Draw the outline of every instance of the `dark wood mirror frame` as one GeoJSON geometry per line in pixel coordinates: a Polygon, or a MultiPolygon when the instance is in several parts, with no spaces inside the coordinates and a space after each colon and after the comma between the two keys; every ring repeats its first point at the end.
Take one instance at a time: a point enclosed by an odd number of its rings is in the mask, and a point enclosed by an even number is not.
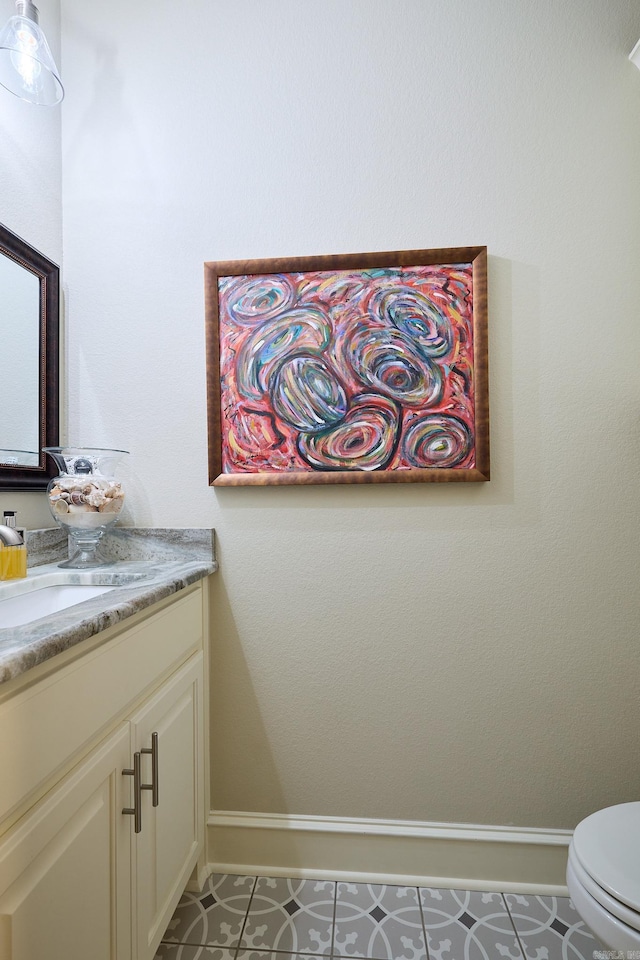
{"type": "Polygon", "coordinates": [[[4,226],[0,225],[0,252],[38,277],[40,294],[39,315],[39,395],[38,399],[39,445],[39,466],[0,466],[0,490],[34,490],[46,488],[49,481],[56,473],[55,464],[41,451],[44,446],[56,446],[59,442],[59,267],[4,226]]]}

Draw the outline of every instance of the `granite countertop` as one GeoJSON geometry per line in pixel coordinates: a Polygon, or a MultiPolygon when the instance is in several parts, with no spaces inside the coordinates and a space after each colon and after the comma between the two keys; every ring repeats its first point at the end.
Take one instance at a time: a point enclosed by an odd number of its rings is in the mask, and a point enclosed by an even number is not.
{"type": "Polygon", "coordinates": [[[10,680],[37,665],[209,575],[217,570],[213,530],[190,529],[132,530],[115,531],[105,542],[104,551],[111,562],[89,572],[60,569],[51,557],[57,553],[58,561],[66,555],[66,538],[62,541],[57,531],[30,531],[27,539],[30,561],[45,559],[49,562],[30,565],[26,579],[0,583],[0,602],[4,593],[28,593],[35,579],[45,587],[61,582],[85,583],[113,586],[108,592],[20,626],[2,627],[2,609],[0,604],[0,683],[10,680]]]}

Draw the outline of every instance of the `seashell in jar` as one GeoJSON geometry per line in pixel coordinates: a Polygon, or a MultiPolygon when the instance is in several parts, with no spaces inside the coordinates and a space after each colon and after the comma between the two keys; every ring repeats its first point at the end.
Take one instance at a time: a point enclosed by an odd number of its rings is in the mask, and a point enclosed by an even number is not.
{"type": "Polygon", "coordinates": [[[85,498],[83,493],[78,490],[74,490],[70,495],[71,503],[77,506],[83,505],[85,502],[85,498]]]}
{"type": "Polygon", "coordinates": [[[55,501],[54,508],[55,512],[60,515],[67,514],[69,509],[69,505],[67,501],[61,498],[60,498],[55,501]]]}
{"type": "Polygon", "coordinates": [[[83,502],[79,504],[72,503],[68,504],[68,510],[69,514],[95,513],[98,510],[87,503],[83,502]]]}
{"type": "Polygon", "coordinates": [[[112,482],[108,487],[105,492],[107,497],[111,498],[122,497],[123,495],[121,484],[116,482],[112,482]]]}
{"type": "Polygon", "coordinates": [[[86,501],[97,508],[99,508],[108,501],[108,491],[102,487],[95,486],[90,493],[85,496],[86,501]]]}
{"type": "Polygon", "coordinates": [[[99,507],[99,511],[103,513],[118,513],[122,508],[124,501],[124,496],[122,495],[117,497],[109,498],[99,507]]]}

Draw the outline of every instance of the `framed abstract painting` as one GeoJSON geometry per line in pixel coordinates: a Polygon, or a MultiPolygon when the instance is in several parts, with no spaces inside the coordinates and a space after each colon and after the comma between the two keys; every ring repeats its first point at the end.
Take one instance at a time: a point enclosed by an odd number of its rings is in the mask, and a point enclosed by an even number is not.
{"type": "Polygon", "coordinates": [[[489,481],[489,432],[486,247],[458,248],[205,263],[209,453],[210,483],[214,485],[475,481],[489,481]]]}

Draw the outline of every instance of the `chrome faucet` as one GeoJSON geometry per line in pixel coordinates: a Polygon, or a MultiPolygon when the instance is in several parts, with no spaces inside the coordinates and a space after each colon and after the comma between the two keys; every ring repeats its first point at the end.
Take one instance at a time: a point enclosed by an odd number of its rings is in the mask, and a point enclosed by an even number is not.
{"type": "Polygon", "coordinates": [[[24,541],[21,535],[15,527],[11,527],[0,523],[0,540],[5,546],[22,545],[24,541]]]}

